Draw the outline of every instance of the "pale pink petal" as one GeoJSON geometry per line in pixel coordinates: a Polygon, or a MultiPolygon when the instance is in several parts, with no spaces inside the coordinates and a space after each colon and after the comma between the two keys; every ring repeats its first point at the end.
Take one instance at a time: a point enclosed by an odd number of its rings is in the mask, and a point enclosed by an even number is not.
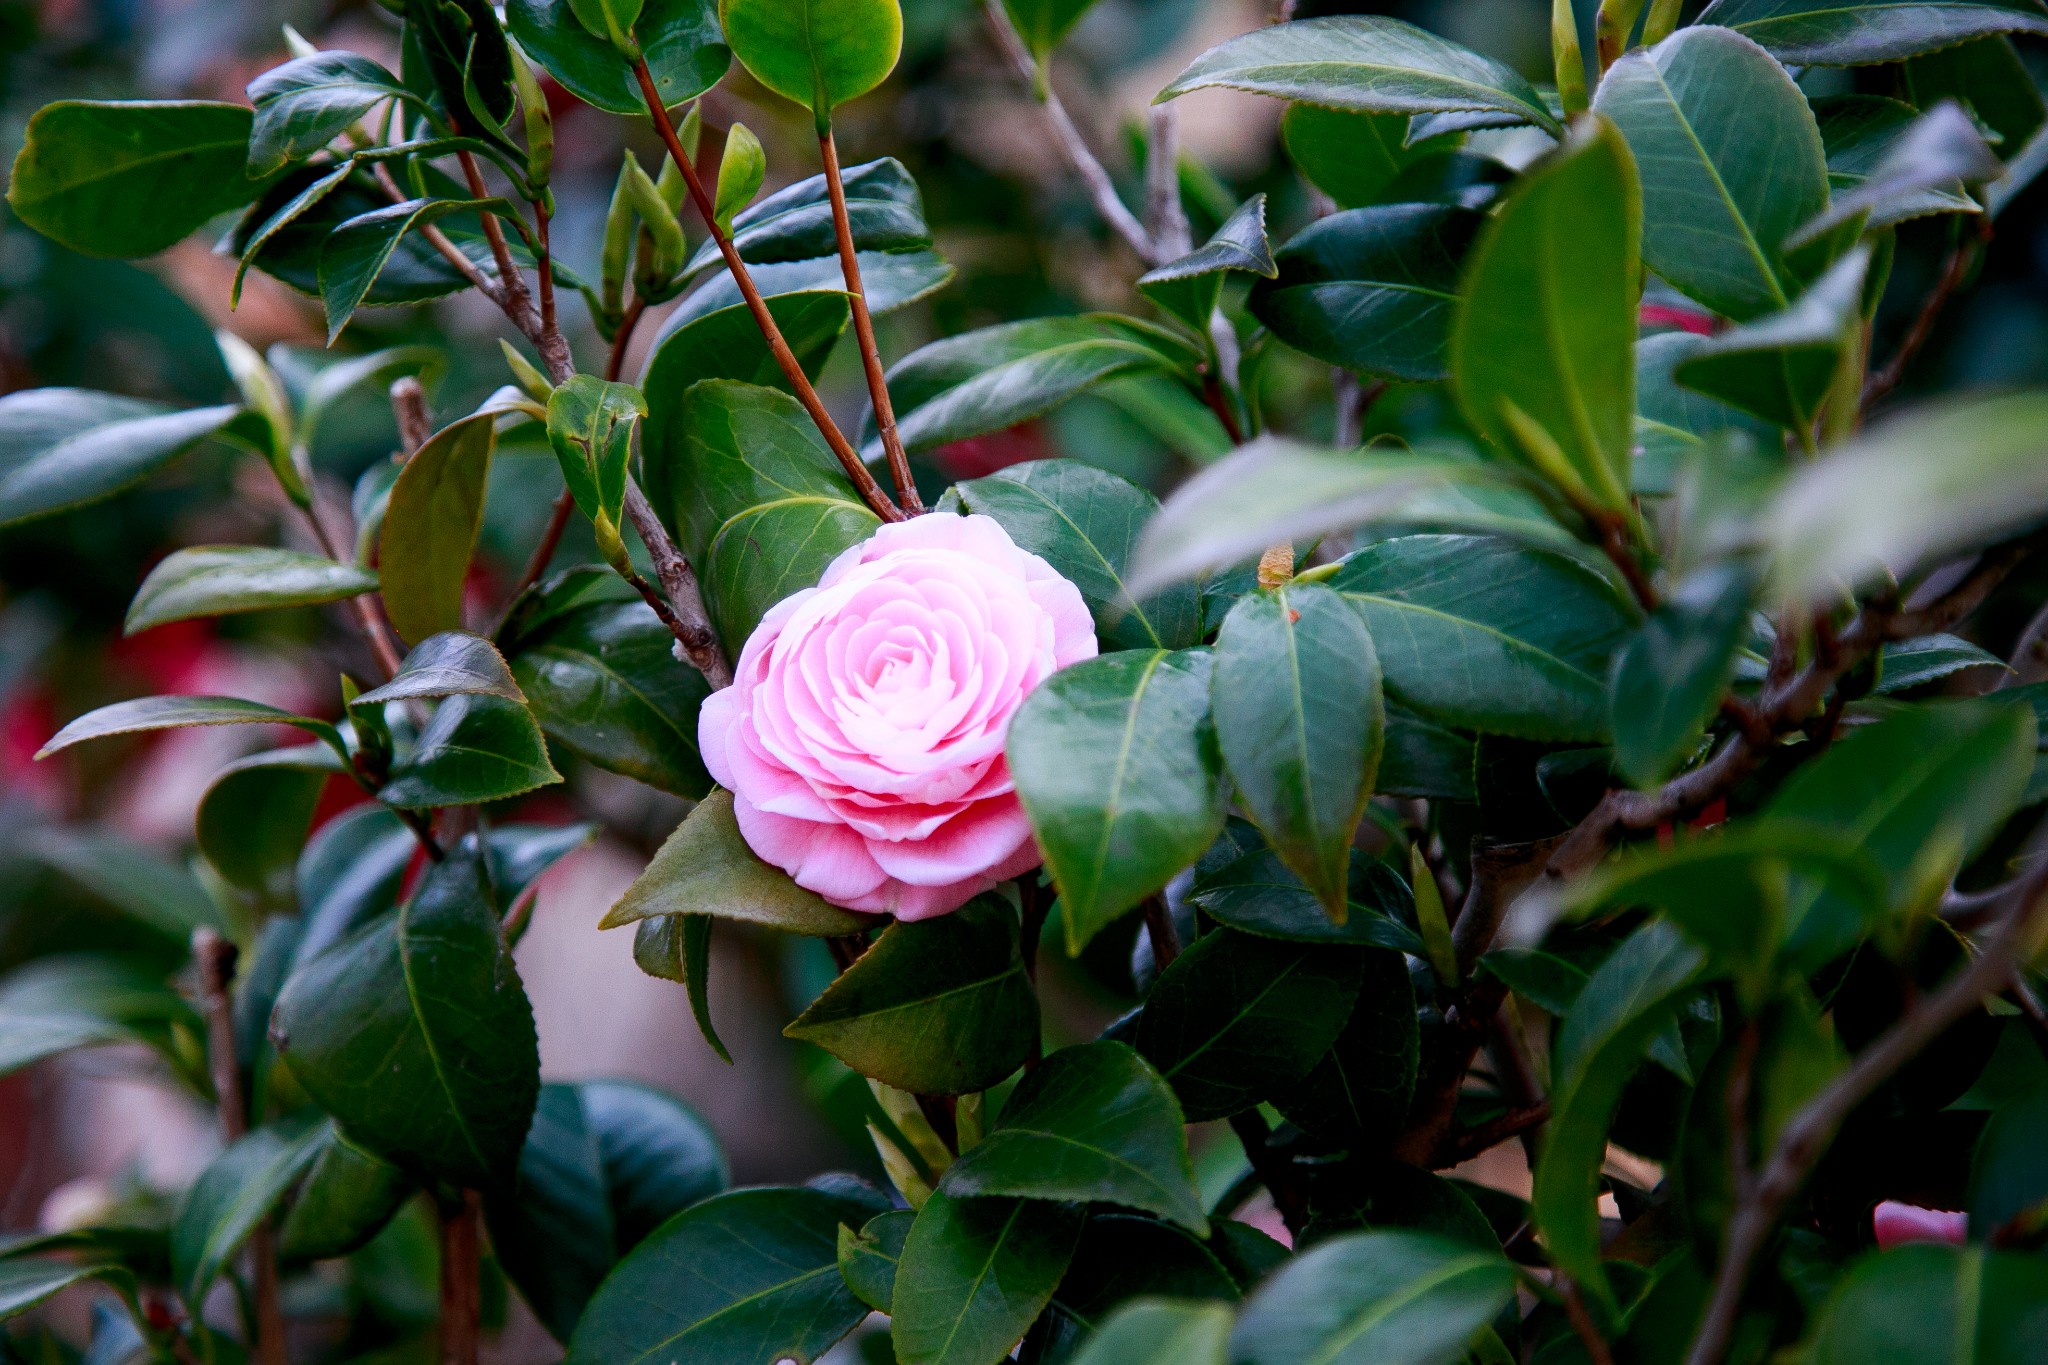
{"type": "Polygon", "coordinates": [[[1873,1229],[1878,1246],[1883,1249],[1914,1242],[1930,1242],[1962,1245],[1966,1238],[1968,1216],[1964,1213],[1930,1209],[1898,1201],[1883,1201],[1876,1206],[1873,1216],[1873,1229]]]}

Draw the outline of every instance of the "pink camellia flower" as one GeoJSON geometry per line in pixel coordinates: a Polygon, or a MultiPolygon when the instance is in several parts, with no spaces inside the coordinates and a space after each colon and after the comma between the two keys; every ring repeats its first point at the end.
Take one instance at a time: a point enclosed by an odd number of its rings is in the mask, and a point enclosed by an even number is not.
{"type": "Polygon", "coordinates": [[[1967,1217],[1965,1213],[1930,1209],[1898,1201],[1887,1200],[1877,1204],[1873,1214],[1873,1228],[1876,1241],[1881,1251],[1910,1242],[1936,1242],[1960,1245],[1966,1240],[1967,1217]]]}
{"type": "Polygon", "coordinates": [[[817,587],[796,593],[770,609],[744,646],[732,686],[714,694],[700,709],[700,743],[709,772],[734,794],[738,827],[753,851],[835,905],[914,920],[950,912],[978,893],[1040,864],[1041,856],[1013,788],[1003,749],[1008,723],[1023,698],[1050,673],[1098,653],[1092,620],[1078,590],[1042,559],[1019,548],[993,518],[936,513],[885,525],[831,562],[817,587]]]}

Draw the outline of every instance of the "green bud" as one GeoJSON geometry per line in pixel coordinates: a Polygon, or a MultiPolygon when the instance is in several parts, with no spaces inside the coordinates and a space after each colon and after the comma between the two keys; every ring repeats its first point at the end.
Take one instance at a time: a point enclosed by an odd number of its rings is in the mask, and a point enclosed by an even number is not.
{"type": "Polygon", "coordinates": [[[634,212],[639,216],[652,248],[651,253],[644,249],[637,264],[636,277],[645,279],[654,286],[664,285],[680,272],[686,259],[686,241],[675,211],[668,206],[654,183],[630,156],[626,163],[626,189],[634,212]]]}
{"type": "Polygon", "coordinates": [[[554,138],[551,115],[539,82],[531,66],[515,46],[510,52],[519,101],[523,114],[527,148],[527,174],[530,185],[537,192],[545,188],[549,182],[554,154],[554,138]]]}
{"type": "Polygon", "coordinates": [[[1584,62],[1580,45],[1575,11],[1572,0],[1554,0],[1552,22],[1553,57],[1558,90],[1563,109],[1567,115],[1583,112],[1589,105],[1584,62]]]}
{"type": "Polygon", "coordinates": [[[508,341],[501,338],[500,343],[502,351],[516,382],[522,391],[537,402],[544,405],[548,402],[554,386],[540,369],[535,366],[508,341]]]}
{"type": "Polygon", "coordinates": [[[311,503],[310,487],[293,448],[293,421],[290,406],[279,378],[262,356],[238,336],[223,329],[215,333],[219,351],[248,411],[257,418],[261,434],[257,440],[283,491],[297,506],[306,507],[311,503]]]}
{"type": "Polygon", "coordinates": [[[600,296],[602,310],[609,318],[616,319],[623,313],[624,291],[633,239],[634,215],[630,192],[631,174],[639,169],[629,150],[625,156],[608,210],[601,257],[600,296]]]}
{"type": "Polygon", "coordinates": [[[733,216],[750,204],[758,193],[765,177],[765,157],[760,141],[743,123],[734,122],[728,131],[720,165],[715,200],[715,217],[721,232],[730,235],[733,216]]]}

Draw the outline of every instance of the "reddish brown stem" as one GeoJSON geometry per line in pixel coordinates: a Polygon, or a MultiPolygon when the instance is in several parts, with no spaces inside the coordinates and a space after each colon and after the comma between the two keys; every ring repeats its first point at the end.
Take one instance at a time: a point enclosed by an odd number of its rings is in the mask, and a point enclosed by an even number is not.
{"type": "Polygon", "coordinates": [[[1163,896],[1156,894],[1145,899],[1142,906],[1143,920],[1153,954],[1155,973],[1163,973],[1177,958],[1181,950],[1181,944],[1168,907],[1163,896]]]}
{"type": "Polygon", "coordinates": [[[1993,230],[1991,218],[1983,216],[1977,238],[1958,242],[1945,260],[1940,274],[1893,357],[1865,383],[1861,403],[1867,407],[1890,393],[1902,379],[1906,369],[1931,337],[1936,322],[1948,303],[1961,288],[1978,256],[1989,241],[1993,230]]]}
{"type": "Polygon", "coordinates": [[[615,333],[608,356],[605,376],[608,381],[616,381],[620,378],[633,335],[645,312],[646,306],[644,301],[636,296],[626,310],[615,333]]]}
{"type": "Polygon", "coordinates": [[[464,1190],[442,1206],[440,1289],[440,1358],[443,1365],[477,1365],[480,1307],[480,1196],[474,1190],[464,1190]]]}

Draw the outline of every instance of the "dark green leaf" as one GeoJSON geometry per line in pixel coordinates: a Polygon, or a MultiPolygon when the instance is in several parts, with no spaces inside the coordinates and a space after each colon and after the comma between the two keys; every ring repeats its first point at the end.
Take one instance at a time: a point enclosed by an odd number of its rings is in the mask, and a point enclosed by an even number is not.
{"type": "Polygon", "coordinates": [[[1259,846],[1213,868],[1198,865],[1189,900],[1216,921],[1250,934],[1295,941],[1390,947],[1421,956],[1423,947],[1413,928],[1414,906],[1411,890],[1389,866],[1354,849],[1348,869],[1348,913],[1342,922],[1331,920],[1312,891],[1267,848],[1259,846]]]}
{"type": "Polygon", "coordinates": [[[847,1288],[838,1270],[836,1237],[840,1224],[864,1224],[881,1211],[868,1201],[813,1189],[764,1188],[735,1191],[696,1204],[662,1226],[621,1262],[590,1300],[569,1348],[569,1365],[769,1365],[788,1359],[812,1363],[866,1316],[869,1309],[847,1288]]]}
{"type": "Polygon", "coordinates": [[[784,1031],[787,1036],[816,1044],[859,1072],[900,1090],[923,1094],[961,1095],[992,1087],[1026,1061],[1039,1029],[1037,1001],[1023,967],[1014,915],[1002,900],[985,894],[952,913],[927,920],[895,922],[784,1031]]]}
{"type": "Polygon", "coordinates": [[[511,1182],[538,1091],[538,1054],[532,1012],[503,939],[480,855],[470,843],[429,868],[412,898],[394,915],[378,919],[333,948],[300,963],[278,999],[271,1038],[302,1088],[374,1153],[423,1175],[472,1188],[500,1188],[511,1182]]]}
{"type": "Polygon", "coordinates": [[[1473,1339],[1514,1296],[1515,1272],[1503,1257],[1414,1232],[1368,1232],[1333,1239],[1290,1261],[1246,1303],[1230,1339],[1231,1359],[1241,1365],[1446,1365],[1463,1358],[1473,1339]]]}
{"type": "MultiPolygon", "coordinates": [[[[828,189],[823,174],[796,182],[751,205],[733,218],[732,242],[744,260],[753,265],[818,259],[836,253],[837,243],[828,189]]],[[[843,183],[850,229],[857,248],[863,252],[900,253],[931,247],[931,232],[925,221],[921,192],[907,170],[895,158],[883,158],[844,170],[843,183]]],[[[722,256],[713,242],[706,241],[692,257],[683,277],[690,280],[713,268],[723,270],[722,256]]]]}
{"type": "Polygon", "coordinates": [[[253,114],[243,106],[199,101],[115,102],[63,100],[45,105],[30,120],[25,141],[12,170],[7,201],[21,221],[70,248],[96,256],[140,258],[167,249],[219,214],[251,201],[264,187],[245,173],[253,114]]]}
{"type": "Polygon", "coordinates": [[[857,1233],[843,1223],[839,1229],[838,1260],[841,1273],[848,1285],[861,1300],[876,1311],[887,1313],[891,1307],[897,1270],[905,1241],[916,1216],[914,1210],[902,1209],[881,1214],[871,1220],[857,1233]]]}
{"type": "Polygon", "coordinates": [[[1203,87],[1224,86],[1325,107],[1370,112],[1412,114],[1442,111],[1488,111],[1557,132],[1558,125],[1532,86],[1510,68],[1405,22],[1376,15],[1310,19],[1258,29],[1203,53],[1156,97],[1162,101],[1203,87]]]}
{"type": "Polygon", "coordinates": [[[991,476],[955,485],[959,502],[967,512],[994,517],[1020,547],[1041,557],[1079,589],[1096,622],[1098,635],[1106,649],[1181,648],[1198,643],[1201,633],[1199,602],[1192,585],[1181,585],[1133,605],[1123,577],[1141,528],[1159,509],[1152,495],[1118,476],[1074,460],[1040,460],[1010,466],[991,476]]]}
{"type": "Polygon", "coordinates": [[[1172,1083],[1190,1123],[1227,1117],[1285,1090],[1304,1078],[1340,1035],[1361,986],[1362,962],[1360,951],[1267,939],[1218,928],[1196,940],[1161,975],[1137,1020],[1136,1047],[1172,1083]]]}
{"type": "Polygon", "coordinates": [[[81,389],[47,388],[14,393],[0,399],[0,528],[109,497],[143,480],[234,420],[242,410],[229,405],[174,412],[144,401],[81,389]]]}
{"type": "Polygon", "coordinates": [[[1744,565],[1713,566],[1685,580],[1615,656],[1610,693],[1610,720],[1614,741],[1614,761],[1624,775],[1640,787],[1650,788],[1665,780],[1699,746],[1705,726],[1715,715],[1735,669],[1737,653],[1747,643],[1757,575],[1744,565]]]}
{"type": "Polygon", "coordinates": [[[1420,1048],[1416,1001],[1405,958],[1394,950],[1363,953],[1363,983],[1351,1016],[1328,1053],[1296,1088],[1274,1100],[1281,1112],[1297,1126],[1313,1134],[1350,1143],[1384,1147],[1404,1129],[1416,1080],[1420,1048]]]}
{"type": "Polygon", "coordinates": [[[503,126],[515,111],[509,47],[495,11],[486,0],[398,0],[407,21],[407,38],[415,43],[448,114],[457,125],[475,129],[477,105],[490,122],[503,126]]]}
{"type": "Polygon", "coordinates": [[[341,600],[377,588],[377,574],[361,567],[302,552],[258,546],[204,546],[177,550],[153,567],[131,602],[123,630],[127,635],[173,621],[256,610],[313,605],[341,600]]]}
{"type": "Polygon", "coordinates": [[[1144,1059],[1120,1042],[1096,1042],[1063,1049],[1023,1077],[991,1131],[947,1169],[941,1190],[951,1196],[1004,1196],[1080,1203],[1103,1202],[1149,1211],[1207,1236],[1209,1225],[1197,1193],[1180,1110],[1168,1085],[1144,1059]]]}
{"type": "Polygon", "coordinates": [[[2010,671],[2003,660],[1980,647],[1954,635],[1940,634],[1891,643],[1882,649],[1880,679],[1873,690],[1882,695],[1912,690],[1971,668],[1994,667],[2010,671]]]}
{"type": "Polygon", "coordinates": [[[1164,651],[1126,650],[1059,671],[1033,692],[1011,721],[1006,747],[1012,778],[1060,894],[1069,953],[1077,953],[1103,926],[1155,891],[1208,847],[1223,825],[1225,799],[1220,760],[1209,715],[1211,661],[1206,650],[1164,651]]]}
{"type": "Polygon", "coordinates": [[[310,744],[255,754],[233,762],[217,774],[201,799],[194,824],[199,850],[228,882],[244,889],[288,896],[293,872],[321,796],[330,778],[345,771],[341,758],[325,744],[310,744]]]}
{"type": "Polygon", "coordinates": [[[278,1254],[285,1262],[300,1262],[344,1256],[357,1250],[383,1229],[415,1189],[414,1183],[404,1172],[356,1144],[329,1118],[310,1137],[313,1149],[301,1184],[285,1212],[278,1232],[278,1254]]]}
{"type": "Polygon", "coordinates": [[[180,1034],[187,1049],[195,1045],[200,1023],[190,1004],[164,981],[161,972],[116,957],[58,954],[13,970],[0,987],[0,1074],[70,1049],[109,1043],[143,1041],[169,1055],[180,1047],[180,1034]]]}
{"type": "Polygon", "coordinates": [[[651,917],[636,924],[633,952],[636,965],[648,975],[685,984],[692,1015],[705,1042],[729,1065],[733,1060],[711,1020],[708,997],[709,951],[713,916],[701,914],[671,914],[651,917]]]}
{"type": "MultiPolygon", "coordinates": [[[[343,223],[391,205],[367,170],[308,165],[287,170],[245,213],[227,239],[226,248],[244,259],[242,269],[252,264],[300,293],[321,298],[320,263],[327,240],[343,223]]],[[[416,233],[404,235],[371,286],[362,304],[410,304],[437,298],[468,288],[470,283],[422,236],[416,233]]],[[[489,246],[481,234],[462,233],[452,221],[443,229],[472,260],[490,266],[489,246]]]]}
{"type": "Polygon", "coordinates": [[[1342,211],[1319,220],[1288,242],[1276,256],[1277,278],[1255,284],[1248,301],[1249,311],[1283,341],[1318,359],[1369,375],[1409,381],[1434,381],[1449,375],[1449,340],[1461,266],[1484,219],[1481,214],[1454,205],[1402,203],[1342,211]]]}
{"type": "Polygon", "coordinates": [[[1857,65],[1888,62],[1951,46],[1968,39],[1996,33],[2048,33],[2048,14],[2036,0],[1818,0],[1717,0],[1699,15],[1699,23],[1726,26],[1755,40],[1783,62],[1798,65],[1857,65]]]}
{"type": "Polygon", "coordinates": [[[457,629],[425,637],[403,660],[397,673],[384,685],[359,694],[351,707],[382,705],[393,701],[435,699],[461,695],[492,696],[519,703],[526,700],[504,658],[487,639],[457,629]]]}
{"type": "Polygon", "coordinates": [[[103,1279],[133,1302],[135,1289],[133,1274],[123,1266],[34,1257],[19,1257],[0,1260],[0,1322],[24,1313],[69,1287],[91,1279],[103,1279]]]}
{"type": "MultiPolygon", "coordinates": [[[[707,313],[686,316],[680,307],[658,336],[641,381],[657,414],[666,408],[674,422],[686,400],[685,391],[699,381],[728,380],[786,390],[789,383],[767,346],[749,308],[742,302],[707,313]]],[[[841,290],[820,289],[781,293],[767,300],[768,311],[807,375],[816,379],[851,317],[849,297],[841,290]]]]}
{"type": "Polygon", "coordinates": [[[267,724],[291,726],[318,736],[339,752],[344,749],[334,728],[325,722],[294,715],[260,703],[225,697],[191,696],[155,696],[126,701],[99,708],[70,722],[44,745],[34,757],[40,759],[87,740],[165,729],[228,724],[267,724]]]}
{"type": "Polygon", "coordinates": [[[1387,795],[1472,801],[1477,799],[1474,784],[1474,747],[1472,737],[1425,719],[1391,698],[1386,701],[1385,743],[1377,785],[1387,795]]]}
{"type": "Polygon", "coordinates": [[[1474,427],[1502,451],[1533,468],[1581,507],[1626,508],[1631,457],[1641,201],[1634,158],[1613,124],[1597,116],[1569,139],[1561,152],[1523,175],[1470,254],[1451,341],[1452,369],[1461,405],[1474,427]],[[1589,258],[1608,262],[1610,267],[1588,275],[1575,264],[1589,258]]]}
{"type": "Polygon", "coordinates": [[[1979,1140],[1971,1164],[1969,1198],[1969,1229],[1974,1240],[1990,1240],[2017,1218],[2030,1214],[2028,1221],[2038,1227],[2041,1207],[2048,1203],[2048,1090],[2037,1087],[2005,1102],[1993,1113],[1979,1140]]]}
{"type": "Polygon", "coordinates": [[[383,100],[414,98],[401,83],[378,63],[352,51],[323,51],[284,63],[263,73],[248,85],[248,95],[255,107],[254,127],[248,139],[247,171],[258,178],[275,172],[290,161],[302,159],[319,150],[383,100]]]}
{"type": "Polygon", "coordinates": [[[1005,1359],[1052,1297],[1080,1238],[1084,1212],[1076,1206],[1009,1198],[959,1198],[935,1192],[919,1212],[904,1245],[892,1306],[891,1334],[897,1358],[905,1365],[996,1365],[1005,1359]]]}
{"type": "Polygon", "coordinates": [[[1384,541],[1349,556],[1328,583],[1356,607],[1370,628],[1388,693],[1425,715],[1457,726],[1533,739],[1601,739],[1606,732],[1606,676],[1612,656],[1634,627],[1635,613],[1608,580],[1573,559],[1495,539],[1453,536],[1415,536],[1384,541]]]}
{"type": "Polygon", "coordinates": [[[443,701],[410,751],[392,765],[387,783],[377,793],[383,802],[403,810],[478,804],[508,798],[563,779],[548,759],[545,739],[526,706],[495,696],[462,694],[443,701]]]}
{"type": "Polygon", "coordinates": [[[1872,253],[1861,246],[1847,254],[1785,310],[1729,330],[1705,341],[1673,369],[1677,382],[1782,427],[1797,430],[1809,428],[1829,392],[1845,348],[1854,341],[1862,321],[1862,296],[1872,253]]]}
{"type": "MultiPolygon", "coordinates": [[[[1857,207],[1869,209],[1868,228],[1887,226],[1932,214],[1977,212],[1979,206],[1968,196],[1957,171],[1947,173],[1932,181],[1907,187],[1902,174],[1912,167],[1912,179],[1925,181],[1924,171],[1933,169],[1922,155],[1895,157],[1896,153],[1916,150],[1901,143],[1919,116],[1910,104],[1881,96],[1850,94],[1813,102],[1826,150],[1829,176],[1838,209],[1845,199],[1877,189],[1883,191],[1857,207]]],[[[1965,125],[1980,149],[1983,141],[1965,119],[1965,125]]]]}
{"type": "MultiPolygon", "coordinates": [[[[644,97],[631,68],[605,36],[592,34],[574,17],[569,0],[510,0],[506,7],[507,26],[523,51],[575,96],[612,114],[645,116],[644,97]]],[[[711,0],[646,0],[632,28],[665,108],[677,107],[714,85],[728,69],[730,60],[711,0]]]]}
{"type": "Polygon", "coordinates": [[[1373,790],[1385,730],[1379,666],[1362,615],[1336,593],[1318,584],[1298,584],[1241,599],[1218,632],[1211,689],[1212,712],[1221,754],[1247,810],[1282,860],[1316,892],[1332,920],[1345,915],[1351,839],[1373,790]]]}
{"type": "Polygon", "coordinates": [[[2048,1309],[2048,1260],[2017,1252],[1988,1252],[1982,1248],[1922,1244],[1900,1247],[1860,1262],[1840,1280],[1823,1311],[1807,1357],[1815,1365],[1863,1365],[1878,1360],[1890,1365],[2026,1365],[2039,1354],[2039,1325],[2048,1309]]]}
{"type": "Polygon", "coordinates": [[[320,1130],[300,1133],[266,1125],[238,1140],[210,1163],[184,1197],[169,1236],[172,1277],[186,1305],[197,1305],[247,1237],[277,1207],[317,1153],[320,1130]]]}
{"type": "Polygon", "coordinates": [[[402,880],[419,846],[413,833],[391,808],[373,804],[361,806],[334,818],[316,833],[301,856],[295,877],[295,893],[306,928],[298,956],[305,961],[396,906],[402,880]]]}
{"type": "Polygon", "coordinates": [[[366,298],[404,235],[454,213],[509,209],[504,200],[465,200],[418,198],[365,212],[336,226],[321,247],[318,266],[320,290],[327,317],[327,341],[331,345],[366,298]]]}
{"type": "Polygon", "coordinates": [[[1410,141],[1411,116],[1397,113],[1367,113],[1323,108],[1310,104],[1293,104],[1282,119],[1282,136],[1287,153],[1304,176],[1343,209],[1354,209],[1380,202],[1407,170],[1422,158],[1441,152],[1452,139],[1410,141]]]}
{"type": "Polygon", "coordinates": [[[1137,280],[1138,290],[1168,312],[1204,335],[1219,298],[1225,272],[1238,272],[1271,279],[1276,270],[1265,226],[1265,194],[1259,193],[1242,203],[1220,226],[1204,245],[1147,273],[1137,280]]]}
{"type": "Polygon", "coordinates": [[[832,497],[809,496],[758,505],[726,522],[712,542],[702,581],[710,613],[730,654],[737,656],[767,610],[793,593],[815,585],[827,566],[842,552],[868,539],[881,522],[864,504],[832,497]]]}
{"type": "Polygon", "coordinates": [[[1135,1299],[1114,1311],[1074,1359],[1074,1365],[1226,1365],[1226,1349],[1233,1321],[1231,1309],[1223,1304],[1163,1299],[1135,1299]]]}
{"type": "Polygon", "coordinates": [[[1619,126],[1642,169],[1643,263],[1714,312],[1745,322],[1784,309],[1805,282],[1784,260],[1786,239],[1829,206],[1829,178],[1821,134],[1804,95],[1782,66],[1754,43],[1721,27],[1693,27],[1617,61],[1600,86],[1595,108],[1619,126]]]}
{"type": "Polygon", "coordinates": [[[1782,447],[1782,434],[1771,425],[1731,406],[1680,385],[1674,377],[1675,368],[1712,345],[1712,338],[1678,330],[1643,337],[1636,345],[1637,416],[1634,430],[1638,448],[1632,483],[1638,493],[1675,493],[1684,469],[1705,458],[1709,439],[1722,432],[1744,432],[1760,449],[1774,451],[1782,447]]]}
{"type": "Polygon", "coordinates": [[[404,639],[415,641],[463,627],[462,594],[482,517],[483,496],[495,446],[494,418],[481,413],[444,427],[407,461],[392,490],[383,525],[378,556],[384,602],[393,624],[404,639]]]}

